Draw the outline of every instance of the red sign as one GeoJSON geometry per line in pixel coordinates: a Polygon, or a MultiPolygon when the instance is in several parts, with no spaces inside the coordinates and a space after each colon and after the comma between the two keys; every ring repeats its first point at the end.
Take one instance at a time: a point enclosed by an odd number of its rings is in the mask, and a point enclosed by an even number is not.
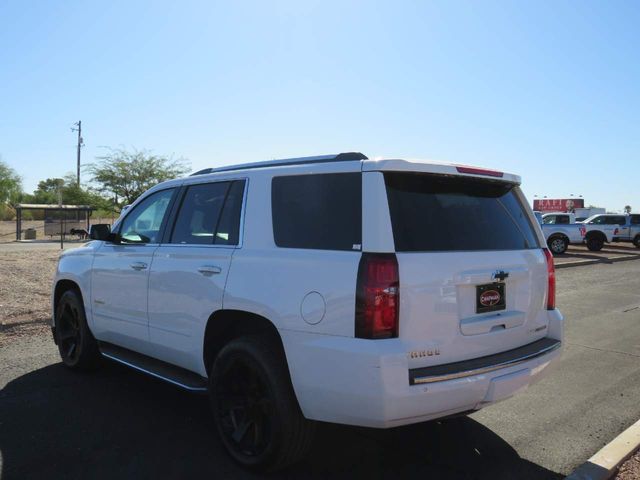
{"type": "Polygon", "coordinates": [[[479,298],[480,303],[484,306],[492,306],[497,304],[500,300],[500,295],[498,291],[494,290],[489,290],[482,293],[479,298]]]}
{"type": "Polygon", "coordinates": [[[533,209],[544,213],[549,212],[574,212],[576,208],[584,208],[584,199],[580,198],[574,198],[572,199],[535,199],[533,202],[533,209]]]}

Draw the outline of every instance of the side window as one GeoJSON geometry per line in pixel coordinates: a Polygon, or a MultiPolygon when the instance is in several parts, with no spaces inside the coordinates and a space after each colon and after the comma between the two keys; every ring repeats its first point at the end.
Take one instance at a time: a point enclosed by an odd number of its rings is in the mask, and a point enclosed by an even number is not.
{"type": "Polygon", "coordinates": [[[592,224],[601,225],[599,224],[604,224],[606,220],[606,217],[602,216],[597,216],[599,217],[596,217],[588,223],[592,224]]]}
{"type": "Polygon", "coordinates": [[[556,216],[550,215],[552,216],[548,216],[544,217],[543,222],[545,224],[555,224],[556,222],[556,216]]]}
{"type": "Polygon", "coordinates": [[[159,243],[159,233],[174,191],[174,189],[167,189],[152,194],[139,203],[133,210],[129,212],[122,222],[120,230],[120,235],[123,242],[128,243],[159,243]]]}
{"type": "Polygon", "coordinates": [[[635,225],[639,225],[640,223],[640,215],[632,215],[631,218],[631,224],[635,225]]]}
{"type": "Polygon", "coordinates": [[[245,180],[238,181],[228,181],[193,185],[188,187],[182,200],[169,243],[178,244],[210,245],[214,244],[229,245],[237,245],[239,240],[239,229],[245,180]]]}
{"type": "Polygon", "coordinates": [[[229,245],[238,245],[240,234],[240,223],[244,194],[245,184],[245,180],[238,180],[232,182],[228,192],[224,207],[219,220],[214,240],[214,244],[229,245]]]}
{"type": "Polygon", "coordinates": [[[361,249],[362,197],[362,177],[359,173],[317,174],[274,177],[272,181],[272,218],[275,243],[278,247],[329,250],[357,250],[361,249]]]}
{"type": "Polygon", "coordinates": [[[562,216],[558,216],[557,219],[556,223],[559,224],[569,224],[570,222],[570,217],[567,215],[560,215],[562,216]]]}
{"type": "Polygon", "coordinates": [[[184,195],[170,239],[170,243],[177,244],[213,244],[215,232],[229,187],[231,182],[218,182],[214,183],[192,185],[188,187],[184,195]]]}
{"type": "Polygon", "coordinates": [[[606,223],[610,225],[625,225],[626,223],[626,218],[623,216],[612,216],[610,217],[606,217],[607,219],[606,223]]]}

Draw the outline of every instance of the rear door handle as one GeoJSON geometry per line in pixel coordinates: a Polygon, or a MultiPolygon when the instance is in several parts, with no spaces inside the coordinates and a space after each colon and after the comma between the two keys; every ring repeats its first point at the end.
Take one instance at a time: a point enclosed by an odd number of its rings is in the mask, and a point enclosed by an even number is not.
{"type": "Polygon", "coordinates": [[[147,269],[148,265],[146,263],[142,262],[135,262],[130,265],[130,267],[133,269],[138,271],[147,269]]]}
{"type": "Polygon", "coordinates": [[[220,274],[222,270],[221,268],[217,266],[212,266],[206,265],[198,268],[198,272],[205,276],[211,276],[215,274],[220,274]]]}

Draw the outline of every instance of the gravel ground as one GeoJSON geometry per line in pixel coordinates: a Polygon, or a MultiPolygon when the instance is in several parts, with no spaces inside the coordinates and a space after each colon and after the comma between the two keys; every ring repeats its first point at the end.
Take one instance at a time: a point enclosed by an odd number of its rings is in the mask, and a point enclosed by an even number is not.
{"type": "Polygon", "coordinates": [[[640,451],[638,451],[626,462],[621,466],[616,477],[615,476],[616,480],[636,480],[640,479],[640,451]]]}
{"type": "Polygon", "coordinates": [[[8,251],[0,250],[0,345],[13,335],[29,335],[41,330],[45,330],[50,317],[50,298],[51,284],[60,250],[54,248],[35,251],[8,251]]]}

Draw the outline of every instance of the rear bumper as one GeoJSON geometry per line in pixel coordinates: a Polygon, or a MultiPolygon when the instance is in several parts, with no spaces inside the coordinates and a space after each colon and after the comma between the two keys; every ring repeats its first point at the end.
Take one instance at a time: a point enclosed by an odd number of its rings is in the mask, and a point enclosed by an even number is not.
{"type": "Polygon", "coordinates": [[[547,354],[561,347],[561,341],[552,339],[547,337],[515,349],[500,353],[475,359],[447,364],[409,370],[409,385],[418,385],[464,378],[485,374],[526,363],[536,358],[547,354]]]}
{"type": "Polygon", "coordinates": [[[558,310],[548,312],[550,320],[547,337],[514,350],[469,361],[417,369],[409,369],[407,355],[400,343],[394,340],[366,341],[350,338],[322,336],[297,332],[281,332],[294,388],[303,413],[309,419],[368,427],[387,428],[435,419],[463,412],[476,410],[510,397],[542,378],[561,355],[562,349],[563,319],[558,310]]]}

